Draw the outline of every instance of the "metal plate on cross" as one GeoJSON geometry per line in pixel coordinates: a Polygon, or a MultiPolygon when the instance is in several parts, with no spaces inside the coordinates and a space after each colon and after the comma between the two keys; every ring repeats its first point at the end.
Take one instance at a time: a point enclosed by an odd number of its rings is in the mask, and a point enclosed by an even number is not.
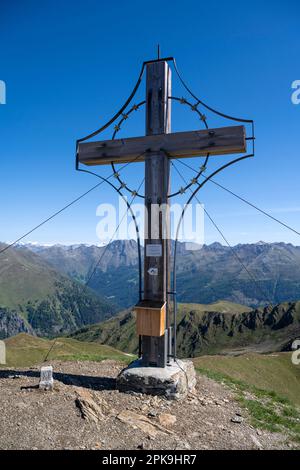
{"type": "Polygon", "coordinates": [[[162,255],[162,244],[147,244],[146,247],[146,256],[149,257],[161,257],[162,255]]]}

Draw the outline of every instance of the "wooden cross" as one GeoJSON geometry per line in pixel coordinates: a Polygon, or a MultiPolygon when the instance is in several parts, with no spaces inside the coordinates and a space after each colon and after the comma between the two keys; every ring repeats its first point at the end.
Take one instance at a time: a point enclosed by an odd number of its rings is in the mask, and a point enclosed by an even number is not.
{"type": "MultiPolygon", "coordinates": [[[[145,225],[144,274],[144,301],[142,308],[144,315],[150,315],[150,322],[154,323],[158,308],[163,314],[170,290],[170,216],[168,211],[161,212],[156,218],[151,210],[152,204],[168,206],[168,195],[170,191],[170,158],[178,159],[199,156],[244,153],[246,149],[246,139],[244,126],[236,126],[194,131],[171,133],[171,71],[167,62],[162,59],[146,64],[146,136],[85,143],[80,143],[78,149],[78,161],[86,165],[103,165],[111,163],[124,163],[136,161],[145,161],[145,206],[146,210],[145,225]],[[158,234],[158,238],[150,238],[156,227],[158,234]],[[163,226],[167,236],[163,237],[163,226]]],[[[142,331],[142,365],[147,366],[165,367],[172,354],[171,326],[170,315],[167,308],[167,315],[159,317],[163,324],[162,331],[155,336],[146,331],[142,331]]]]}

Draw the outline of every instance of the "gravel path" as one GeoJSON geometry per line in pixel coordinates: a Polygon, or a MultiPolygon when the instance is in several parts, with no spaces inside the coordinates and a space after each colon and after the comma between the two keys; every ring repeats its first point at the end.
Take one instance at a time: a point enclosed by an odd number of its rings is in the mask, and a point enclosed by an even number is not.
{"type": "Polygon", "coordinates": [[[108,360],[100,363],[92,362],[52,362],[55,373],[55,386],[53,391],[43,392],[37,388],[39,373],[37,367],[26,370],[0,370],[0,449],[181,449],[281,449],[288,448],[284,436],[254,429],[250,424],[245,410],[240,408],[231,391],[225,387],[203,376],[198,376],[197,387],[184,401],[176,402],[140,394],[124,394],[115,390],[115,378],[123,366],[117,362],[108,360]]]}

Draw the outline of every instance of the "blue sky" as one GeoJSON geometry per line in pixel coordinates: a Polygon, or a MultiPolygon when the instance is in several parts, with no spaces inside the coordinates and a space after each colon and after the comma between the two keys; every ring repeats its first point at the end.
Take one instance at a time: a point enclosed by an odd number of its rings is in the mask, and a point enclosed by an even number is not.
{"type": "MultiPolygon", "coordinates": [[[[156,44],[160,43],[163,55],[175,57],[182,74],[196,95],[212,106],[228,114],[254,119],[256,126],[256,157],[224,171],[216,180],[300,231],[299,142],[300,107],[291,103],[291,83],[300,78],[299,62],[300,50],[299,1],[208,2],[189,0],[183,1],[122,1],[106,2],[93,0],[69,1],[1,0],[1,46],[0,79],[5,81],[7,89],[7,105],[0,105],[0,155],[1,159],[0,212],[0,241],[11,241],[96,183],[95,177],[74,172],[75,140],[98,128],[115,113],[128,96],[137,78],[142,62],[156,57],[156,44]]],[[[199,197],[232,244],[260,241],[285,241],[300,245],[299,237],[261,215],[208,182],[199,197]]],[[[101,202],[117,204],[117,198],[107,187],[103,186],[28,237],[27,241],[72,243],[83,242],[96,243],[97,207],[101,202]]],[[[174,131],[196,129],[198,125],[195,115],[182,107],[174,106],[172,127],[174,131]]],[[[144,133],[144,113],[140,110],[126,125],[119,136],[140,135],[144,133]]],[[[134,187],[138,186],[143,174],[142,163],[124,170],[124,178],[134,187]]],[[[217,232],[206,219],[205,242],[221,241],[217,232]]],[[[173,73],[173,89],[177,96],[187,96],[173,73]]],[[[220,122],[207,112],[209,126],[228,125],[226,121],[220,122]]],[[[213,157],[210,168],[227,161],[229,157],[213,157]]],[[[182,186],[182,182],[176,173],[172,175],[174,187],[182,186]]],[[[198,158],[188,162],[197,168],[202,160],[198,158]]],[[[185,178],[190,179],[194,174],[182,168],[185,178]]],[[[98,167],[96,171],[108,175],[111,170],[98,167]]],[[[143,98],[143,84],[137,98],[143,98]]]]}

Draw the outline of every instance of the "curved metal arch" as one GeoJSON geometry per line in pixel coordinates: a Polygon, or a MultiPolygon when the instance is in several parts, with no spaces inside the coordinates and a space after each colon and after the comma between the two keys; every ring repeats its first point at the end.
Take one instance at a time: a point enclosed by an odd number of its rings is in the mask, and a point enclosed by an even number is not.
{"type": "Polygon", "coordinates": [[[114,132],[112,136],[112,140],[114,140],[117,133],[121,128],[121,124],[126,120],[127,120],[128,116],[134,111],[136,111],[142,106],[146,103],[146,100],[142,100],[142,101],[138,103],[133,105],[126,113],[122,113],[122,117],[115,127],[115,128],[114,132]]]}
{"type": "MultiPolygon", "coordinates": [[[[120,129],[121,124],[125,121],[132,112],[137,110],[146,103],[146,99],[137,104],[133,105],[131,109],[126,113],[118,123],[112,136],[112,140],[114,140],[117,133],[120,129]]],[[[135,191],[129,188],[125,182],[121,179],[119,174],[115,167],[115,162],[111,162],[111,166],[115,175],[121,186],[121,188],[123,188],[132,194],[136,193],[135,192],[135,191]]],[[[145,196],[137,192],[136,195],[137,196],[143,199],[145,198],[145,196]]]]}
{"type": "MultiPolygon", "coordinates": [[[[176,72],[176,73],[180,81],[189,94],[197,101],[196,108],[199,103],[205,108],[217,115],[223,118],[239,122],[250,123],[252,126],[252,136],[246,139],[248,140],[252,140],[252,153],[248,155],[238,158],[224,165],[210,175],[201,183],[198,182],[198,187],[189,199],[187,205],[210,178],[227,167],[244,159],[254,156],[255,143],[254,130],[254,121],[249,119],[237,118],[218,111],[206,104],[195,95],[186,84],[180,74],[174,57],[170,57],[162,60],[172,61],[176,72]]],[[[78,144],[95,136],[103,131],[113,123],[124,111],[135,95],[141,83],[146,64],[154,61],[149,61],[143,63],[139,77],[132,92],[124,104],[116,114],[103,126],[87,136],[76,141],[76,170],[92,174],[107,182],[124,198],[123,194],[120,192],[120,188],[116,188],[113,184],[109,182],[104,178],[97,174],[87,170],[83,170],[79,169],[78,156],[78,144]]],[[[176,233],[176,237],[174,251],[173,276],[174,310],[174,357],[176,360],[176,257],[178,237],[179,230],[185,213],[185,207],[182,212],[176,233]]],[[[140,246],[138,241],[139,251],[139,260],[140,258],[140,246]]],[[[127,207],[131,210],[130,206],[126,200],[127,207]]],[[[140,263],[139,265],[139,270],[141,274],[140,263]]],[[[136,224],[135,216],[133,216],[135,223],[136,224]]],[[[191,186],[188,184],[187,189],[191,186]]]]}
{"type": "MultiPolygon", "coordinates": [[[[206,117],[197,109],[197,105],[194,105],[187,100],[183,98],[179,98],[174,96],[169,96],[168,99],[174,100],[179,102],[182,104],[188,105],[191,109],[191,110],[196,112],[204,123],[206,129],[208,129],[208,125],[206,119],[206,117]]],[[[168,198],[171,198],[183,193],[188,189],[195,183],[191,182],[189,184],[177,191],[168,195],[168,198]]],[[[201,166],[199,171],[195,177],[196,181],[201,176],[204,171],[203,167],[205,168],[209,160],[210,155],[211,154],[207,153],[206,158],[203,165],[201,166]]],[[[164,151],[167,155],[168,155],[166,151],[164,151]]]]}
{"type": "Polygon", "coordinates": [[[141,302],[142,298],[142,266],[141,247],[139,227],[138,226],[135,215],[131,207],[131,203],[134,201],[132,200],[130,204],[125,197],[121,192],[119,188],[118,188],[111,182],[106,178],[105,178],[98,174],[91,171],[82,169],[78,169],[78,171],[93,175],[97,177],[111,186],[122,198],[126,204],[128,209],[130,212],[135,225],[136,234],[137,238],[138,250],[138,254],[139,276],[139,299],[141,302]]]}
{"type": "Polygon", "coordinates": [[[130,95],[124,104],[116,114],[105,124],[100,128],[88,135],[84,137],[77,140],[77,143],[79,143],[89,139],[97,135],[102,132],[108,127],[121,115],[128,105],[132,100],[136,93],[139,87],[142,80],[145,68],[146,63],[143,63],[138,79],[130,95]]]}
{"type": "MultiPolygon", "coordinates": [[[[169,195],[168,198],[174,197],[178,195],[186,192],[186,190],[190,188],[195,183],[191,182],[190,183],[181,189],[169,195]]],[[[195,180],[199,180],[197,179],[202,175],[205,170],[203,168],[202,171],[200,166],[200,169],[195,177],[195,180]]],[[[204,162],[203,167],[206,167],[207,164],[209,159],[209,155],[208,153],[204,162]]]]}
{"type": "Polygon", "coordinates": [[[198,183],[198,186],[191,195],[187,202],[182,210],[177,227],[174,247],[173,264],[173,284],[172,288],[173,298],[173,311],[174,317],[173,324],[174,322],[173,329],[174,329],[173,333],[174,343],[173,349],[174,361],[177,357],[176,352],[177,347],[176,340],[177,303],[176,296],[176,267],[177,247],[179,231],[183,220],[186,209],[188,205],[196,195],[201,188],[213,177],[220,172],[230,166],[240,161],[244,160],[253,156],[255,154],[250,154],[235,159],[225,164],[210,174],[202,183],[198,183]]]}
{"type": "Polygon", "coordinates": [[[196,104],[200,104],[207,109],[215,114],[230,120],[236,121],[238,122],[253,123],[253,120],[249,119],[239,118],[225,114],[211,107],[197,97],[191,90],[187,85],[183,79],[178,69],[175,58],[172,58],[173,65],[177,75],[180,81],[184,87],[193,98],[199,103],[196,104]]]}
{"type": "Polygon", "coordinates": [[[202,121],[203,121],[206,128],[207,129],[208,129],[208,125],[206,121],[206,117],[197,107],[198,104],[200,104],[199,102],[195,104],[190,103],[189,101],[184,98],[180,98],[175,96],[169,96],[168,99],[169,99],[180,102],[180,104],[188,105],[191,109],[193,111],[197,113],[202,121]]]}
{"type": "MultiPolygon", "coordinates": [[[[209,154],[208,154],[205,159],[203,166],[201,166],[199,171],[198,171],[196,176],[194,179],[197,181],[193,182],[192,181],[184,187],[177,191],[168,195],[168,198],[174,197],[174,196],[185,193],[187,189],[189,189],[192,185],[197,183],[198,185],[198,179],[202,174],[204,172],[209,159],[209,154]]],[[[165,153],[166,156],[170,159],[172,158],[170,154],[164,149],[161,149],[161,151],[165,153]]]]}
{"type": "Polygon", "coordinates": [[[197,101],[197,105],[200,104],[205,108],[215,114],[219,116],[229,120],[251,124],[251,137],[246,138],[246,140],[252,140],[252,153],[254,156],[255,150],[255,140],[254,121],[251,119],[239,118],[234,116],[228,115],[217,110],[208,105],[197,97],[186,84],[181,75],[177,66],[175,58],[172,57],[171,60],[174,66],[175,71],[180,81],[183,86],[192,97],[197,101]]]}

